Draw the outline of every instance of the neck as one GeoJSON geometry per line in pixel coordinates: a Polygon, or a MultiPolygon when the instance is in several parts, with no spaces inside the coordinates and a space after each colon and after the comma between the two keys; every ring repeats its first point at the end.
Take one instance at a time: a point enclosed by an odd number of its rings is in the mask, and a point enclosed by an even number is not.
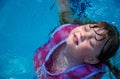
{"type": "Polygon", "coordinates": [[[69,50],[65,42],[61,47],[60,50],[60,52],[57,58],[55,59],[57,59],[56,62],[56,66],[64,69],[64,70],[72,67],[83,63],[82,62],[81,60],[78,60],[71,55],[69,50]],[[61,61],[61,59],[62,59],[62,60],[61,61]]]}
{"type": "Polygon", "coordinates": [[[65,43],[65,47],[63,48],[64,52],[63,55],[65,56],[64,60],[67,64],[67,68],[68,68],[84,63],[80,60],[78,60],[71,55],[69,50],[68,49],[67,45],[65,43]]]}

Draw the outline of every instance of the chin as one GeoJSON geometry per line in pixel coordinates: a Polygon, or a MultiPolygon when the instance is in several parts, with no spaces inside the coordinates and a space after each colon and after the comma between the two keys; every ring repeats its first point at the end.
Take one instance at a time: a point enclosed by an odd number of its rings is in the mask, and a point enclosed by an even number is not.
{"type": "Polygon", "coordinates": [[[67,38],[66,41],[67,46],[72,46],[74,44],[72,40],[70,39],[72,38],[67,38]]]}

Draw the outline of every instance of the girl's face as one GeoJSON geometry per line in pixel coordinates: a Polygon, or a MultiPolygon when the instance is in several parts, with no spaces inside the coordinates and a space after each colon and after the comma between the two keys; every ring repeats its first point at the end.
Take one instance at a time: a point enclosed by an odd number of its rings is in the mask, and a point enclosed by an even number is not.
{"type": "Polygon", "coordinates": [[[100,61],[96,58],[99,56],[101,50],[108,38],[107,36],[103,37],[101,34],[105,32],[105,30],[101,28],[93,28],[89,27],[95,25],[93,24],[88,24],[86,25],[85,25],[77,27],[71,31],[67,39],[66,40],[67,45],[70,53],[73,57],[79,61],[81,61],[82,59],[82,61],[87,63],[94,64],[98,63],[100,61]],[[103,40],[100,40],[101,39],[103,40]]]}

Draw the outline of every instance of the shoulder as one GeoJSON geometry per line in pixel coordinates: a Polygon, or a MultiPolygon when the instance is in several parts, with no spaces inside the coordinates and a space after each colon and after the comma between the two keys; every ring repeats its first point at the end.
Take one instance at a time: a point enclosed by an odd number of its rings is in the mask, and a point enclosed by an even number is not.
{"type": "Polygon", "coordinates": [[[55,29],[51,35],[52,38],[53,36],[54,35],[59,32],[63,32],[64,33],[63,31],[70,31],[76,27],[81,25],[78,24],[64,24],[60,26],[56,29],[55,29]]]}

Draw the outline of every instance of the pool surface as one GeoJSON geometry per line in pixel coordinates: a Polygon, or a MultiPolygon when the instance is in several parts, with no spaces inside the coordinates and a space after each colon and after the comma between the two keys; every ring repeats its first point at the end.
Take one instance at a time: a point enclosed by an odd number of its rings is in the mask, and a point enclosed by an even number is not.
{"type": "MultiPolygon", "coordinates": [[[[60,25],[59,21],[57,3],[56,5],[55,0],[0,0],[0,79],[36,79],[36,77],[33,66],[33,57],[36,49],[45,43],[49,39],[49,35],[52,30],[60,25]]],[[[115,25],[119,30],[120,32],[120,19],[119,21],[120,13],[120,9],[119,0],[81,0],[82,1],[77,4],[81,7],[80,8],[76,10],[75,3],[76,2],[80,0],[69,0],[71,1],[71,3],[72,9],[75,14],[76,17],[80,19],[84,19],[86,17],[90,18],[93,21],[106,21],[110,23],[115,25]]],[[[119,59],[115,59],[115,61],[114,58],[110,60],[113,61],[113,60],[118,64],[116,64],[120,69],[120,64],[119,59]]],[[[109,78],[105,76],[103,79],[109,79],[109,78]]],[[[118,52],[117,57],[120,57],[120,53],[119,54],[118,52]]]]}

